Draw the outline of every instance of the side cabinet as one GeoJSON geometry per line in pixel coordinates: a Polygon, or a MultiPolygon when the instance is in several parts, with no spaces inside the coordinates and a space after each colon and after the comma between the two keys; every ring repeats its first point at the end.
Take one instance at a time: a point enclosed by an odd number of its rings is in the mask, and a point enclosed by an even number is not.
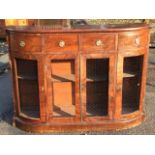
{"type": "Polygon", "coordinates": [[[149,35],[149,29],[147,25],[129,25],[87,26],[81,28],[66,28],[32,27],[8,28],[11,71],[12,73],[14,109],[14,125],[27,131],[38,132],[74,132],[115,130],[133,127],[141,123],[144,119],[144,113],[143,108],[146,83],[146,76],[148,55],[149,35]]]}

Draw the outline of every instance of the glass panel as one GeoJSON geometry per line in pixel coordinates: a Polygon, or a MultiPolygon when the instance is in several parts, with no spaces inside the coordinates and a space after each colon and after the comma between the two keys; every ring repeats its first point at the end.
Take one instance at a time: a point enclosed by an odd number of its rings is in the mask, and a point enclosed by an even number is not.
{"type": "Polygon", "coordinates": [[[30,60],[16,59],[17,65],[17,75],[19,76],[21,76],[24,77],[22,76],[27,77],[33,77],[37,78],[37,62],[34,60],[30,60]]]}
{"type": "Polygon", "coordinates": [[[75,114],[75,67],[74,60],[54,60],[51,62],[52,78],[52,90],[53,102],[52,100],[53,106],[53,116],[60,117],[67,117],[74,116],[75,114]]]}
{"type": "Polygon", "coordinates": [[[38,118],[39,116],[39,100],[38,95],[39,97],[38,92],[38,85],[37,81],[33,80],[27,80],[19,79],[19,88],[20,98],[20,102],[21,112],[26,115],[31,117],[38,118]]]}
{"type": "Polygon", "coordinates": [[[103,116],[108,115],[108,80],[109,74],[108,76],[109,66],[109,60],[107,59],[88,59],[86,63],[86,71],[87,69],[86,78],[86,115],[89,116],[103,116]]]}
{"type": "Polygon", "coordinates": [[[39,99],[38,81],[37,78],[37,61],[33,60],[28,60],[16,59],[17,65],[17,75],[19,88],[20,106],[21,112],[26,115],[30,117],[39,118],[40,116],[39,99]]]}
{"type": "Polygon", "coordinates": [[[123,78],[122,103],[122,113],[125,114],[133,112],[139,110],[140,93],[141,85],[141,81],[143,60],[143,56],[135,56],[137,57],[132,57],[124,58],[123,75],[124,76],[123,78]]]}

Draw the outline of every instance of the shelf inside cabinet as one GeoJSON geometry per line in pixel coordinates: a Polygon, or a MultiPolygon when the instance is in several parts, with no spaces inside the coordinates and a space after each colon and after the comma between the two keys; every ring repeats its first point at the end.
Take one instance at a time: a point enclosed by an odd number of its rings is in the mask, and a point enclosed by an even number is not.
{"type": "Polygon", "coordinates": [[[63,117],[61,116],[68,117],[76,115],[75,114],[75,105],[70,105],[68,106],[54,106],[53,109],[53,116],[56,117],[63,117]]]}
{"type": "Polygon", "coordinates": [[[107,79],[107,77],[103,77],[95,76],[96,75],[87,77],[86,81],[87,79],[87,82],[100,82],[108,80],[107,79]]]}
{"type": "MultiPolygon", "coordinates": [[[[67,75],[61,74],[56,74],[58,75],[55,74],[53,75],[52,76],[52,82],[75,82],[75,75],[73,74],[65,74],[67,75]]],[[[86,79],[87,82],[95,82],[106,81],[107,79],[107,77],[101,78],[103,77],[99,77],[94,75],[95,76],[90,76],[87,78],[86,79]]]]}
{"type": "Polygon", "coordinates": [[[37,80],[37,77],[35,76],[27,76],[23,75],[25,76],[19,76],[18,74],[17,78],[19,79],[28,80],[37,80]]]}
{"type": "Polygon", "coordinates": [[[123,78],[134,77],[138,76],[138,74],[134,72],[126,72],[124,73],[123,74],[123,78]]]}
{"type": "Polygon", "coordinates": [[[53,74],[52,77],[52,82],[75,82],[75,75],[73,74],[64,74],[66,75],[62,74],[53,74]]]}

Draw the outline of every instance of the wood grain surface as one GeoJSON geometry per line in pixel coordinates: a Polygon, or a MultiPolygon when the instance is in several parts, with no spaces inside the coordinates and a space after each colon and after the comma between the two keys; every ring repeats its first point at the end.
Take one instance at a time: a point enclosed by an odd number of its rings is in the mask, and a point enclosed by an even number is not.
{"type": "Polygon", "coordinates": [[[117,130],[132,127],[141,123],[144,119],[144,113],[143,108],[145,93],[147,66],[149,39],[149,27],[144,24],[130,24],[126,25],[99,25],[93,26],[89,25],[70,28],[36,27],[20,27],[8,28],[7,32],[9,44],[10,62],[12,72],[12,76],[14,100],[14,124],[23,130],[35,132],[44,132],[91,131],[117,130]],[[23,40],[25,44],[20,44],[23,40]],[[59,43],[63,41],[61,45],[59,43]]]}

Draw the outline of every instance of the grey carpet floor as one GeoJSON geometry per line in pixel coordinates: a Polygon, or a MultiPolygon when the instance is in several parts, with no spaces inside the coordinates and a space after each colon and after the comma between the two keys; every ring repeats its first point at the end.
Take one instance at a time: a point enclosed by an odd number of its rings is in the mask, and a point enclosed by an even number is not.
{"type": "MultiPolygon", "coordinates": [[[[154,135],[155,133],[155,49],[150,49],[149,60],[149,64],[147,78],[147,86],[145,100],[145,108],[146,120],[140,125],[136,127],[129,129],[118,131],[95,132],[77,133],[65,133],[68,134],[93,134],[112,135],[154,135]]],[[[25,135],[32,134],[34,133],[29,133],[21,130],[12,126],[11,124],[12,118],[12,108],[13,110],[12,102],[11,83],[10,77],[10,73],[8,72],[1,75],[0,76],[0,134],[3,135],[25,135]]],[[[49,134],[51,133],[47,133],[45,134],[49,134]]]]}

